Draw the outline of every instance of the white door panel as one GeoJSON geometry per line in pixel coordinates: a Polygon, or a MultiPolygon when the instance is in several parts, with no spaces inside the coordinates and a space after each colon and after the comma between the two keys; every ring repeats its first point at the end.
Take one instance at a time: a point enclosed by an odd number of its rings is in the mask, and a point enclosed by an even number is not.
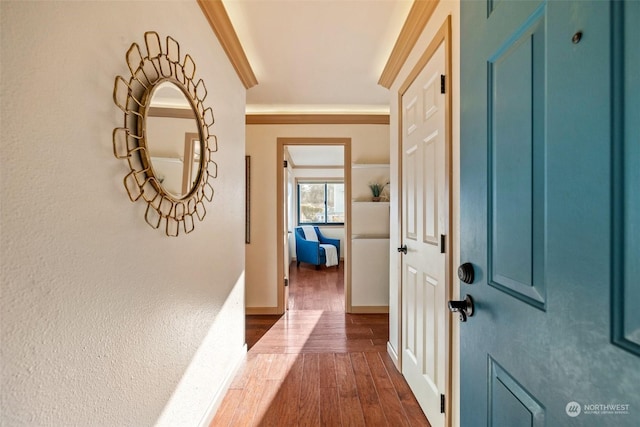
{"type": "Polygon", "coordinates": [[[449,214],[445,189],[446,170],[445,145],[445,95],[440,92],[440,82],[445,70],[445,52],[442,44],[403,96],[403,117],[404,123],[402,147],[403,151],[403,244],[407,246],[407,253],[403,255],[402,270],[402,354],[403,358],[402,371],[432,426],[444,426],[444,415],[440,410],[440,395],[446,391],[447,343],[445,322],[449,314],[445,311],[447,302],[446,258],[440,249],[440,235],[445,233],[446,219],[449,214]]]}

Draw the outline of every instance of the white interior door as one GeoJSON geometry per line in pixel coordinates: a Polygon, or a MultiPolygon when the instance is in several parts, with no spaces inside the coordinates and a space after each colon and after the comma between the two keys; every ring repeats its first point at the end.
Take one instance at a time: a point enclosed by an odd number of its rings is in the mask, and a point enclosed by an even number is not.
{"type": "Polygon", "coordinates": [[[284,290],[284,298],[285,310],[289,310],[289,269],[291,260],[290,257],[289,234],[289,216],[291,200],[290,187],[289,189],[290,181],[290,172],[288,167],[284,167],[283,192],[284,197],[283,198],[284,206],[282,206],[283,212],[283,247],[284,251],[283,258],[284,263],[283,268],[285,285],[284,290]]]}
{"type": "Polygon", "coordinates": [[[446,331],[448,287],[446,280],[446,256],[441,251],[441,235],[447,235],[448,217],[449,213],[445,182],[447,171],[445,145],[445,95],[441,93],[441,78],[445,71],[445,47],[443,42],[422,71],[402,97],[403,118],[403,136],[402,140],[403,160],[403,244],[407,247],[402,263],[402,371],[406,379],[432,426],[443,426],[446,420],[441,410],[441,395],[446,391],[448,356],[446,331]]]}

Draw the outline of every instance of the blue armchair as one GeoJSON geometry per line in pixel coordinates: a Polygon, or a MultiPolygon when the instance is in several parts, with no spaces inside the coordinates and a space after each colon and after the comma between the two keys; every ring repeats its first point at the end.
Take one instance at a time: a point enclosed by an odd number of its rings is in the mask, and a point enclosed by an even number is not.
{"type": "MultiPolygon", "coordinates": [[[[320,244],[333,244],[337,250],[338,261],[340,258],[340,239],[333,239],[323,236],[318,227],[314,227],[318,240],[319,241],[314,241],[306,240],[304,230],[300,227],[296,227],[295,229],[297,265],[299,268],[300,262],[310,263],[316,266],[317,270],[322,265],[326,263],[326,257],[324,248],[320,247],[320,244]]],[[[339,263],[337,267],[339,269],[339,263]]]]}

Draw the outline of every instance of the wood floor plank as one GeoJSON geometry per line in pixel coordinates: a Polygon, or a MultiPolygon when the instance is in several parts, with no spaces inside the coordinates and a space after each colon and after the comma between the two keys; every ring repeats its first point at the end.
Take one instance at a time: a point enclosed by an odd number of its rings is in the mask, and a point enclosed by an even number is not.
{"type": "Polygon", "coordinates": [[[288,354],[282,353],[280,354],[272,354],[273,359],[271,365],[267,374],[266,378],[270,380],[276,380],[283,381],[288,374],[296,358],[296,354],[288,354]]]}
{"type": "Polygon", "coordinates": [[[254,365],[257,359],[258,353],[248,353],[245,357],[244,361],[239,369],[238,374],[234,378],[231,385],[230,384],[230,389],[242,389],[246,387],[246,384],[253,373],[254,365]]]}
{"type": "Polygon", "coordinates": [[[264,380],[254,376],[249,378],[245,388],[242,391],[241,402],[237,407],[231,422],[230,426],[252,425],[254,417],[258,408],[262,396],[261,392],[264,387],[264,380]]]}
{"type": "Polygon", "coordinates": [[[232,420],[237,407],[241,401],[243,390],[241,389],[230,389],[225,396],[218,409],[209,427],[218,427],[229,426],[232,420]]]}
{"type": "Polygon", "coordinates": [[[320,414],[321,416],[320,425],[324,427],[338,427],[343,425],[341,419],[340,402],[337,387],[321,388],[320,414]]]}
{"type": "Polygon", "coordinates": [[[298,424],[301,426],[315,426],[320,424],[320,383],[319,360],[318,354],[305,354],[303,358],[303,369],[302,382],[300,390],[300,397],[298,403],[298,424]]]}
{"type": "Polygon", "coordinates": [[[282,424],[283,415],[286,411],[286,406],[290,404],[286,399],[287,397],[287,390],[284,386],[284,382],[280,382],[279,387],[270,405],[266,409],[261,419],[256,421],[259,426],[280,427],[282,424]]]}
{"type": "Polygon", "coordinates": [[[370,372],[381,402],[387,420],[391,426],[408,426],[410,425],[393,383],[390,378],[386,368],[381,358],[379,353],[364,353],[365,358],[369,367],[370,372]]]}
{"type": "MultiPolygon", "coordinates": [[[[397,394],[393,388],[383,388],[378,390],[380,401],[386,418],[390,426],[412,426],[408,419],[403,406],[398,397],[397,394]]],[[[426,423],[426,419],[422,415],[422,420],[426,423]]]]}
{"type": "Polygon", "coordinates": [[[285,391],[283,402],[283,408],[280,419],[281,425],[296,425],[298,417],[297,406],[295,402],[299,401],[303,371],[303,356],[297,356],[288,375],[283,383],[283,387],[285,391]]]}
{"type": "Polygon", "coordinates": [[[282,386],[282,381],[278,380],[267,380],[269,379],[263,381],[259,392],[260,396],[259,402],[256,407],[253,419],[250,425],[278,425],[267,420],[267,414],[271,413],[271,408],[275,407],[277,404],[276,400],[279,392],[282,386]]]}
{"type": "Polygon", "coordinates": [[[335,355],[336,370],[337,376],[337,385],[340,407],[341,420],[343,425],[348,426],[355,426],[364,425],[364,417],[358,394],[357,388],[349,354],[343,353],[335,355]]]}
{"type": "Polygon", "coordinates": [[[387,339],[375,338],[373,339],[371,339],[372,345],[377,346],[385,345],[386,347],[386,343],[389,341],[387,339]]]}
{"type": "Polygon", "coordinates": [[[258,354],[250,358],[243,376],[245,379],[241,401],[236,410],[231,425],[251,425],[262,398],[262,389],[265,387],[266,375],[269,369],[273,356],[269,354],[258,354]]]}
{"type": "Polygon", "coordinates": [[[320,353],[319,358],[320,384],[320,413],[321,417],[320,421],[322,426],[341,426],[340,406],[337,385],[336,376],[335,355],[332,353],[320,353]]]}
{"type": "Polygon", "coordinates": [[[299,267],[293,262],[289,269],[289,308],[297,310],[316,310],[344,312],[344,269],[342,261],[338,268],[329,268],[323,267],[317,271],[314,267],[302,263],[299,267]]]}
{"type": "Polygon", "coordinates": [[[411,426],[430,426],[430,425],[402,374],[397,370],[390,357],[385,353],[384,355],[380,355],[383,362],[389,373],[390,378],[395,388],[400,401],[411,426]]]}
{"type": "Polygon", "coordinates": [[[320,381],[320,388],[337,388],[336,379],[336,375],[335,358],[333,353],[323,353],[319,355],[320,381]]]}
{"type": "Polygon", "coordinates": [[[351,353],[350,356],[359,397],[366,425],[377,426],[384,426],[388,425],[385,415],[380,403],[379,397],[366,360],[363,353],[351,353]]]}

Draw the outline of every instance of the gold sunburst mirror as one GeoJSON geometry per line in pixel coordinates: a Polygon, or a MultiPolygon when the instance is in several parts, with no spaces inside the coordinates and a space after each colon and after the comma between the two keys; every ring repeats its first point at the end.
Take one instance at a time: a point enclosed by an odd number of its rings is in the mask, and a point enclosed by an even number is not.
{"type": "Polygon", "coordinates": [[[208,92],[202,79],[196,80],[196,67],[191,55],[181,56],[179,43],[170,36],[166,37],[164,47],[158,34],[150,31],[144,34],[146,51],[144,55],[138,43],[133,43],[125,55],[130,74],[128,79],[117,75],[114,86],[113,101],[124,113],[124,125],[113,130],[113,146],[115,158],[126,160],[129,171],[124,178],[124,186],[132,202],[142,200],[146,203],[145,220],[155,230],[163,226],[167,236],[178,236],[181,232],[190,233],[195,227],[194,217],[202,221],[206,214],[205,201],[211,202],[215,193],[211,181],[217,177],[217,166],[211,155],[217,151],[217,138],[211,132],[214,121],[213,110],[203,104],[208,92]]]}

